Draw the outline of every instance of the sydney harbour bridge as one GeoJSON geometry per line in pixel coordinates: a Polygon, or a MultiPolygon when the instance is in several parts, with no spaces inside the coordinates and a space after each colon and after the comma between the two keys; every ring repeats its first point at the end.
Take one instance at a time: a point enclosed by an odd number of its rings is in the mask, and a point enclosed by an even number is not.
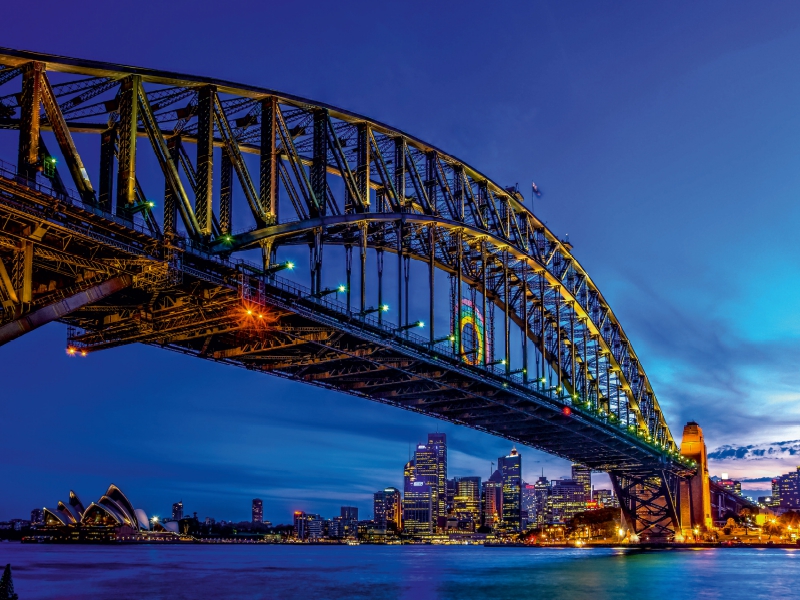
{"type": "Polygon", "coordinates": [[[640,535],[668,539],[699,523],[682,507],[702,466],[680,452],[632,344],[600,291],[573,255],[570,244],[554,235],[524,204],[522,196],[455,157],[415,137],[364,116],[273,90],[200,77],[0,48],[0,137],[17,152],[16,164],[0,161],[0,346],[54,320],[67,325],[67,353],[79,358],[127,344],[142,343],[336,390],[477,429],[609,473],[628,526],[640,535]]]}

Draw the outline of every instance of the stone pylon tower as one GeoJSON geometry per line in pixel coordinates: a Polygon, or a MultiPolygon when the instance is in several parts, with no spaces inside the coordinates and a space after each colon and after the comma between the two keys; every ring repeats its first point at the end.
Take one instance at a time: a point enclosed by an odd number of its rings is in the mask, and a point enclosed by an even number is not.
{"type": "Polygon", "coordinates": [[[691,535],[691,530],[696,527],[702,532],[709,531],[713,526],[711,515],[711,508],[706,446],[704,440],[702,430],[696,422],[688,422],[684,428],[681,446],[681,454],[695,461],[697,465],[697,475],[688,480],[682,480],[680,484],[680,515],[681,527],[685,536],[691,535]]]}

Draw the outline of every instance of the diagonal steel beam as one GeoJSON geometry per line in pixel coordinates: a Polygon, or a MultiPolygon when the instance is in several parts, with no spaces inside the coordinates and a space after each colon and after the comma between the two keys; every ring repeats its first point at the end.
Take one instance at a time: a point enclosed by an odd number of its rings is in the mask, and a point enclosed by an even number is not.
{"type": "Polygon", "coordinates": [[[121,275],[50,305],[44,307],[0,327],[0,346],[5,344],[41,326],[64,317],[86,305],[96,302],[131,285],[133,278],[129,275],[121,275]]]}

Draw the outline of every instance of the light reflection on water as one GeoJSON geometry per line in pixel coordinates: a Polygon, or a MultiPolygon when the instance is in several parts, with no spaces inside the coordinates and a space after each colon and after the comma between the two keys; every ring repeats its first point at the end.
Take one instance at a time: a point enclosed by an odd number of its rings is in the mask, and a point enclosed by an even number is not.
{"type": "Polygon", "coordinates": [[[108,546],[26,545],[0,542],[0,566],[11,563],[16,591],[21,600],[100,598],[138,599],[145,598],[347,598],[410,599],[440,598],[464,600],[541,598],[549,600],[589,598],[593,600],[642,598],[661,600],[702,599],[750,600],[760,598],[800,598],[800,551],[775,549],[727,549],[652,551],[605,549],[545,549],[415,546],[242,546],[108,546]]]}

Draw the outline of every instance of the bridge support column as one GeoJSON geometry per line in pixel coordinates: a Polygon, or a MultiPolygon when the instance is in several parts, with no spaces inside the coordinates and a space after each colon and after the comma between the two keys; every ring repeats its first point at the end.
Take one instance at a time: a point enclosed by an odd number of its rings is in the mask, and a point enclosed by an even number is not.
{"type": "Polygon", "coordinates": [[[679,477],[663,470],[654,472],[611,472],[610,477],[615,494],[619,500],[622,513],[627,529],[642,542],[651,541],[672,541],[680,531],[677,509],[675,501],[678,491],[679,477]]]}
{"type": "Polygon", "coordinates": [[[17,171],[19,175],[28,180],[35,180],[39,166],[39,146],[40,112],[42,93],[44,64],[39,62],[33,62],[23,66],[22,91],[19,102],[21,111],[20,115],[17,171]]]}
{"type": "Polygon", "coordinates": [[[684,428],[681,444],[681,454],[697,463],[697,474],[691,478],[682,480],[680,486],[680,512],[682,529],[686,538],[693,535],[693,529],[698,528],[702,533],[713,529],[713,520],[711,514],[711,501],[706,450],[702,429],[696,422],[689,422],[684,428]]]}

